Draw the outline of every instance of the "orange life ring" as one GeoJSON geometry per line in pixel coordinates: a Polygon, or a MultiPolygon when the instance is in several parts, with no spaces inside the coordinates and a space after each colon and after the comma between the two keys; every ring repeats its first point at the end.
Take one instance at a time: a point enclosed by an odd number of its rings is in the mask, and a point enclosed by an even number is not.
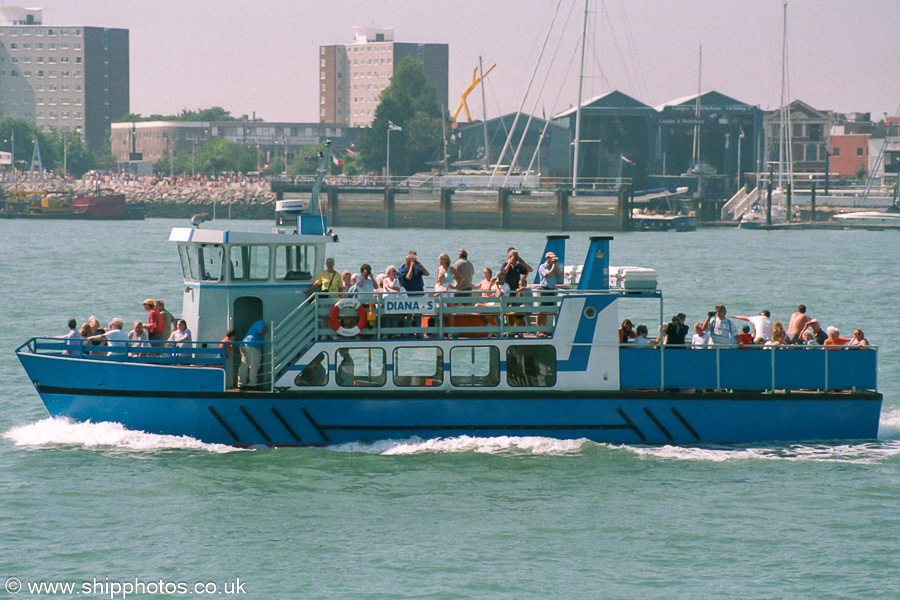
{"type": "Polygon", "coordinates": [[[329,319],[331,328],[339,335],[345,337],[353,337],[360,334],[361,331],[365,326],[367,322],[367,314],[365,309],[359,301],[355,298],[345,298],[337,301],[331,310],[329,319]],[[345,307],[356,309],[359,317],[358,322],[354,327],[343,327],[340,322],[339,317],[340,310],[345,307]]]}

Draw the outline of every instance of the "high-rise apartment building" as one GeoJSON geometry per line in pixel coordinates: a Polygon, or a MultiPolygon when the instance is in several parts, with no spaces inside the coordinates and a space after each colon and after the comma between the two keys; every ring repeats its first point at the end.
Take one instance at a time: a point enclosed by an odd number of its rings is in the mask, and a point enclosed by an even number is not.
{"type": "Polygon", "coordinates": [[[49,26],[43,24],[42,9],[28,9],[16,6],[0,6],[0,118],[17,117],[33,122],[45,131],[51,128],[79,131],[90,149],[99,149],[109,137],[111,121],[129,114],[129,32],[125,29],[112,29],[84,26],[49,26]]]}
{"type": "Polygon", "coordinates": [[[423,44],[394,42],[394,28],[380,29],[360,26],[356,26],[354,43],[345,45],[320,45],[320,122],[344,124],[353,127],[363,127],[369,125],[373,120],[381,91],[389,85],[396,65],[406,56],[414,57],[423,65],[427,82],[435,88],[437,100],[446,108],[448,97],[448,59],[449,53],[447,44],[423,44]]]}

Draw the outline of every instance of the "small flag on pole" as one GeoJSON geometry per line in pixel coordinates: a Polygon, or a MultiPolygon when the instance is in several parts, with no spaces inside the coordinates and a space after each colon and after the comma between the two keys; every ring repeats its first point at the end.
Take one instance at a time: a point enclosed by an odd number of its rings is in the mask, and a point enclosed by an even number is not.
{"type": "Polygon", "coordinates": [[[390,121],[388,121],[388,130],[391,131],[402,131],[402,127],[399,126],[390,121]]]}
{"type": "Polygon", "coordinates": [[[356,157],[356,154],[352,149],[348,148],[345,150],[348,155],[356,157]]]}
{"type": "Polygon", "coordinates": [[[740,140],[746,140],[746,136],[742,128],[740,130],[740,140]]]}
{"type": "Polygon", "coordinates": [[[343,166],[343,160],[338,159],[335,155],[332,154],[332,159],[333,163],[337,166],[343,166]]]}
{"type": "Polygon", "coordinates": [[[626,157],[624,154],[620,154],[620,156],[621,160],[629,164],[634,165],[635,165],[635,162],[626,157]]]}

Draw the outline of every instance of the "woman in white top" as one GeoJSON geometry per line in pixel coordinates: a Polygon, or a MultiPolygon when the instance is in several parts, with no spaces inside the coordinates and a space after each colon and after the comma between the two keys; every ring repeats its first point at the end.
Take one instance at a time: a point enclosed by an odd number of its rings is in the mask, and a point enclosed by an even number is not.
{"type": "Polygon", "coordinates": [[[183,319],[179,319],[177,322],[176,328],[172,333],[168,339],[170,346],[185,347],[191,347],[192,336],[190,331],[187,327],[187,322],[183,319]]]}
{"type": "Polygon", "coordinates": [[[389,265],[385,271],[385,276],[382,282],[382,287],[385,293],[398,293],[402,291],[405,291],[400,284],[398,278],[398,271],[394,265],[389,265]]]}
{"type": "Polygon", "coordinates": [[[462,277],[456,269],[451,264],[449,254],[443,253],[439,255],[439,266],[436,273],[436,283],[434,289],[435,292],[449,292],[454,290],[454,285],[446,283],[448,276],[453,276],[462,279],[462,277]]]}

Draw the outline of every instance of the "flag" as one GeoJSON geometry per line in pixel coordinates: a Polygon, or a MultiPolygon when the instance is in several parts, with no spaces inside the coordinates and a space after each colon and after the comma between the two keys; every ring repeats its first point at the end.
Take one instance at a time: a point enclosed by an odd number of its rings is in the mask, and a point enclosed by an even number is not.
{"type": "Polygon", "coordinates": [[[742,128],[740,130],[740,140],[746,141],[746,136],[742,128]]]}
{"type": "Polygon", "coordinates": [[[402,131],[402,127],[399,126],[390,121],[388,121],[388,130],[391,131],[402,131]]]}
{"type": "Polygon", "coordinates": [[[338,159],[333,153],[331,157],[333,162],[336,166],[343,166],[343,160],[338,159]]]}
{"type": "Polygon", "coordinates": [[[635,162],[626,157],[624,154],[620,154],[620,156],[621,160],[632,165],[635,165],[635,162]]]}
{"type": "Polygon", "coordinates": [[[356,157],[356,154],[352,149],[348,148],[345,150],[348,155],[356,157]]]}
{"type": "Polygon", "coordinates": [[[11,165],[12,161],[12,157],[10,152],[0,152],[0,165],[11,165]]]}

